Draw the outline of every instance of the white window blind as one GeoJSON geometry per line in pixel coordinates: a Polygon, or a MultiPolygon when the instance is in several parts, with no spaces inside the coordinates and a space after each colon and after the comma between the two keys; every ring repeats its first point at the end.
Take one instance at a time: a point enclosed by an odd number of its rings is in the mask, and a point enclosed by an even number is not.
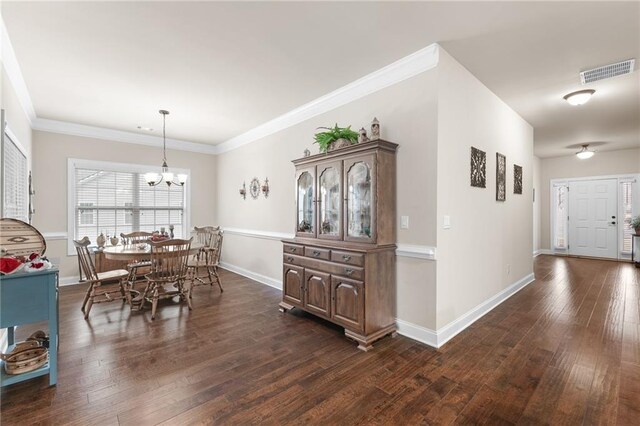
{"type": "Polygon", "coordinates": [[[28,222],[28,178],[27,161],[26,157],[5,132],[2,161],[3,177],[3,208],[2,217],[13,218],[28,222]]]}
{"type": "Polygon", "coordinates": [[[632,183],[630,180],[629,182],[621,182],[622,209],[623,219],[623,225],[621,247],[622,253],[631,253],[631,247],[632,243],[631,240],[634,230],[630,228],[630,223],[633,216],[632,210],[633,204],[633,198],[632,183]]]}
{"type": "Polygon", "coordinates": [[[135,231],[145,231],[152,232],[163,227],[169,232],[169,226],[173,224],[175,238],[185,237],[185,188],[178,185],[167,186],[164,182],[154,188],[147,185],[144,178],[144,172],[119,171],[77,167],[75,171],[75,198],[75,226],[74,235],[77,240],[87,235],[94,244],[100,232],[112,237],[135,231]]]}
{"type": "Polygon", "coordinates": [[[553,244],[556,249],[567,249],[568,239],[567,225],[568,205],[568,187],[564,186],[553,186],[552,207],[554,221],[553,226],[553,244]]]}

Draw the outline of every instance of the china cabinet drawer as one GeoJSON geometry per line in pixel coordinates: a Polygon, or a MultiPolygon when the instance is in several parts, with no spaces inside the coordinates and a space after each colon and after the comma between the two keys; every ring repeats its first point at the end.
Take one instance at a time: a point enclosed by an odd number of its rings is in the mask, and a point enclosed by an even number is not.
{"type": "Polygon", "coordinates": [[[305,262],[305,258],[301,256],[286,254],[288,253],[284,253],[283,256],[283,262],[286,264],[302,266],[304,266],[305,262]]]}
{"type": "Polygon", "coordinates": [[[330,251],[331,250],[322,248],[314,247],[306,247],[305,246],[304,251],[305,256],[318,259],[330,260],[330,251]]]}
{"type": "Polygon", "coordinates": [[[364,255],[360,253],[332,250],[331,253],[331,260],[335,262],[345,263],[347,264],[359,266],[364,266],[364,255]]]}
{"type": "Polygon", "coordinates": [[[290,265],[294,265],[306,268],[311,268],[315,270],[325,272],[333,275],[337,275],[353,279],[364,280],[364,268],[360,267],[343,264],[321,260],[317,260],[306,257],[286,254],[283,254],[283,263],[290,265]]]}
{"type": "Polygon", "coordinates": [[[285,244],[284,243],[283,248],[284,253],[288,253],[292,254],[303,255],[304,251],[304,246],[300,245],[290,244],[285,244]]]}

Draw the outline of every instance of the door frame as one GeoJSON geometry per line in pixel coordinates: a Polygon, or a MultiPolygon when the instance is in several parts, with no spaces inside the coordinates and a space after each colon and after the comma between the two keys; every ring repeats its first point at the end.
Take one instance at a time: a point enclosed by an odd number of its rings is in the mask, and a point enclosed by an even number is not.
{"type": "MultiPolygon", "coordinates": [[[[550,179],[549,188],[549,243],[551,253],[557,255],[570,255],[568,248],[564,249],[558,249],[553,245],[555,224],[553,206],[553,192],[554,186],[564,186],[569,187],[570,182],[617,179],[616,192],[617,205],[616,208],[616,248],[617,260],[631,260],[630,253],[622,253],[620,245],[623,237],[623,228],[621,219],[623,215],[622,198],[620,193],[621,183],[628,182],[632,182],[636,183],[633,198],[632,216],[640,215],[640,174],[636,173],[629,173],[631,174],[608,175],[550,179]]],[[[567,241],[569,241],[570,228],[567,220],[567,241]]],[[[570,208],[567,196],[567,206],[568,216],[571,216],[570,208]]]]}

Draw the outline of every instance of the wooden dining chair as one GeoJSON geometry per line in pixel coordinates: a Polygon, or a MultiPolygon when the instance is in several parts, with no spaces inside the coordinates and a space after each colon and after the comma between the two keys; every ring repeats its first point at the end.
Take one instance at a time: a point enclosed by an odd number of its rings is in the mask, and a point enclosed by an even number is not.
{"type": "MultiPolygon", "coordinates": [[[[129,272],[129,276],[128,280],[130,284],[131,288],[133,288],[138,277],[147,273],[150,271],[151,263],[150,259],[146,258],[137,259],[127,264],[127,269],[129,272]]],[[[147,243],[154,233],[142,231],[137,231],[126,234],[120,233],[122,245],[133,245],[147,243]]]]}
{"type": "Polygon", "coordinates": [[[194,227],[195,237],[199,244],[203,246],[199,252],[190,258],[188,263],[190,279],[193,286],[207,284],[213,286],[215,281],[218,285],[222,293],[223,291],[220,278],[217,271],[221,253],[223,237],[223,231],[218,227],[207,226],[205,227],[194,227]],[[200,273],[199,270],[204,270],[206,274],[200,273]],[[204,281],[208,278],[208,282],[204,281]]]}
{"type": "Polygon", "coordinates": [[[147,284],[142,296],[142,305],[146,299],[152,304],[152,319],[155,319],[158,301],[162,299],[172,298],[179,295],[180,300],[187,302],[189,309],[192,309],[190,297],[191,284],[187,282],[187,264],[189,256],[192,239],[187,240],[175,239],[158,242],[150,242],[151,248],[151,272],[144,276],[147,280],[147,284]]]}
{"type": "Polygon", "coordinates": [[[84,313],[85,319],[88,319],[91,308],[96,303],[112,302],[118,300],[127,301],[131,306],[131,299],[127,281],[129,274],[128,270],[121,269],[97,273],[88,247],[91,243],[88,237],[85,237],[81,240],[74,240],[73,242],[77,252],[79,262],[85,276],[88,287],[81,308],[84,313]]]}

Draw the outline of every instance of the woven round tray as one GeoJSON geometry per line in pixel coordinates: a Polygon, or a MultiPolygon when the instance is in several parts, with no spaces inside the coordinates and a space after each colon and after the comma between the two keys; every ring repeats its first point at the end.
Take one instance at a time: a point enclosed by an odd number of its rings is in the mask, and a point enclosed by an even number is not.
{"type": "Polygon", "coordinates": [[[27,223],[16,219],[6,218],[0,218],[0,251],[3,256],[28,256],[33,253],[43,255],[46,250],[46,241],[40,232],[35,228],[27,223]]]}
{"type": "Polygon", "coordinates": [[[48,349],[39,345],[41,344],[36,341],[25,341],[17,344],[11,353],[2,355],[4,363],[5,372],[10,375],[20,374],[32,371],[42,367],[48,362],[48,349]]]}

